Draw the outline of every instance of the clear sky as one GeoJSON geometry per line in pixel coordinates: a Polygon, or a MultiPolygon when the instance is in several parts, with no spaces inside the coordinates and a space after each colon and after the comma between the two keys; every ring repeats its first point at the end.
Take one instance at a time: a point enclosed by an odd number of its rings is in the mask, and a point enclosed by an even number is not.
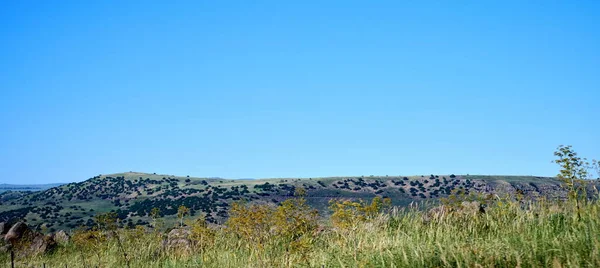
{"type": "Polygon", "coordinates": [[[128,171],[231,178],[306,177],[342,175],[506,174],[553,176],[558,170],[552,162],[554,149],[561,144],[571,144],[583,155],[600,159],[600,1],[275,1],[42,1],[3,1],[0,6],[0,183],[35,183],[80,181],[96,175],[128,171]]]}

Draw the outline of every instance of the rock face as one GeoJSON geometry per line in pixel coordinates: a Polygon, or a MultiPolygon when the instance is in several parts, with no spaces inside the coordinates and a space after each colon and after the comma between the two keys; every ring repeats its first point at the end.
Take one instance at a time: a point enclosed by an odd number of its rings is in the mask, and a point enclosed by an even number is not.
{"type": "MultiPolygon", "coordinates": [[[[9,244],[7,245],[0,245],[0,252],[8,252],[11,248],[18,249],[23,256],[27,256],[47,253],[56,248],[57,244],[54,238],[54,235],[44,235],[40,233],[32,231],[24,222],[18,222],[9,229],[1,242],[9,244]]],[[[58,236],[62,239],[66,238],[68,241],[68,236],[65,232],[58,236]]],[[[5,227],[0,226],[1,227],[7,229],[5,227]]]]}
{"type": "Polygon", "coordinates": [[[6,235],[4,236],[4,240],[9,243],[13,244],[13,245],[20,240],[28,238],[31,234],[32,233],[28,226],[24,223],[22,222],[18,222],[10,228],[6,235]]]}
{"type": "Polygon", "coordinates": [[[70,238],[70,237],[65,231],[61,230],[53,234],[53,239],[59,244],[65,244],[69,242],[70,238]]]}
{"type": "Polygon", "coordinates": [[[44,254],[49,252],[55,248],[56,248],[57,244],[53,237],[50,235],[44,235],[38,234],[33,240],[29,248],[29,253],[33,255],[44,254]]]}
{"type": "Polygon", "coordinates": [[[169,250],[186,251],[190,251],[192,246],[192,242],[189,238],[191,231],[186,229],[173,229],[168,233],[167,237],[163,242],[163,247],[169,250]]]}
{"type": "Polygon", "coordinates": [[[514,196],[519,193],[529,198],[535,199],[540,197],[544,197],[552,199],[559,199],[563,200],[567,198],[567,192],[560,184],[556,183],[536,183],[497,181],[493,181],[486,189],[487,193],[495,194],[501,197],[507,196],[514,196]]]}

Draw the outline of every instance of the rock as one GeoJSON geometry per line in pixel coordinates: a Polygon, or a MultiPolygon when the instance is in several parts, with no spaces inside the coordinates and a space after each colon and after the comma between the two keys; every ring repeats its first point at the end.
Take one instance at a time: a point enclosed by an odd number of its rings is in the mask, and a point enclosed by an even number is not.
{"type": "Polygon", "coordinates": [[[10,229],[4,237],[4,240],[9,243],[14,244],[20,240],[27,238],[31,235],[32,232],[26,224],[22,222],[18,222],[10,228],[10,229]]]}
{"type": "Polygon", "coordinates": [[[29,248],[29,253],[33,255],[45,254],[51,251],[55,248],[56,248],[57,244],[53,237],[50,235],[44,235],[38,234],[33,240],[29,248]]]}
{"type": "Polygon", "coordinates": [[[10,228],[10,229],[4,237],[4,241],[9,243],[8,247],[2,247],[0,251],[5,250],[9,250],[11,246],[19,250],[22,256],[34,255],[47,253],[55,248],[57,244],[52,235],[45,235],[32,231],[24,222],[18,222],[10,228]]]}
{"type": "Polygon", "coordinates": [[[9,226],[8,224],[4,222],[0,222],[0,235],[5,235],[9,230],[9,226]]]}
{"type": "Polygon", "coordinates": [[[65,231],[61,230],[53,234],[53,239],[59,244],[65,244],[69,242],[70,241],[70,237],[65,231]]]}
{"type": "Polygon", "coordinates": [[[190,251],[192,246],[192,242],[189,238],[191,231],[187,229],[172,229],[168,234],[166,240],[163,241],[163,246],[168,250],[186,251],[190,251]]]}
{"type": "Polygon", "coordinates": [[[461,207],[460,212],[471,215],[476,215],[480,213],[483,214],[485,213],[485,209],[484,205],[479,202],[475,201],[467,202],[469,201],[464,201],[461,203],[461,207]]]}
{"type": "Polygon", "coordinates": [[[427,211],[422,217],[423,221],[427,223],[434,221],[440,221],[444,219],[448,214],[450,210],[447,206],[441,205],[440,206],[434,207],[427,211]]]}

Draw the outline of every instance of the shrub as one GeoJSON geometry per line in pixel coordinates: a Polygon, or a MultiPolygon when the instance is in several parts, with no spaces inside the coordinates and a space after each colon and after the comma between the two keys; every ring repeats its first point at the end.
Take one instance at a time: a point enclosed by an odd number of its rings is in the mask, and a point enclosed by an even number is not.
{"type": "Polygon", "coordinates": [[[391,199],[389,198],[374,197],[370,204],[361,200],[357,202],[345,200],[347,201],[332,200],[330,203],[330,209],[334,212],[331,216],[331,221],[334,226],[340,229],[348,229],[361,222],[369,221],[372,219],[384,209],[391,206],[391,199]]]}
{"type": "Polygon", "coordinates": [[[275,210],[272,206],[265,204],[261,205],[257,204],[253,204],[249,205],[242,202],[234,202],[231,206],[229,214],[230,216],[226,223],[228,230],[229,231],[240,239],[244,240],[247,242],[256,244],[258,246],[263,246],[265,241],[269,239],[272,235],[271,228],[273,225],[273,218],[272,216],[275,210]]]}
{"type": "Polygon", "coordinates": [[[306,204],[306,200],[302,197],[289,199],[282,202],[275,212],[274,215],[274,225],[276,230],[276,234],[283,238],[294,240],[304,235],[310,235],[317,228],[317,223],[318,211],[312,208],[306,204]]]}
{"type": "Polygon", "coordinates": [[[201,216],[194,221],[190,224],[191,228],[190,238],[194,243],[195,246],[202,251],[209,247],[213,245],[215,237],[215,231],[210,228],[209,227],[205,217],[201,216]]]}

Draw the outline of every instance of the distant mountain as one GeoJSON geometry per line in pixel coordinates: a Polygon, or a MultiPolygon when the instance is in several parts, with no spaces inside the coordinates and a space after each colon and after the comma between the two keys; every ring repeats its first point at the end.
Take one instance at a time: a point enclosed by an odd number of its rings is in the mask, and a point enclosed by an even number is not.
{"type": "Polygon", "coordinates": [[[64,183],[53,183],[51,184],[32,184],[30,185],[26,184],[22,185],[14,184],[0,184],[0,192],[9,191],[40,191],[59,186],[66,184],[64,183]]]}
{"type": "Polygon", "coordinates": [[[15,191],[0,193],[0,222],[26,220],[29,225],[43,227],[47,230],[58,229],[69,229],[94,225],[93,218],[96,214],[112,211],[116,212],[122,224],[127,226],[146,225],[151,221],[149,215],[152,208],[158,208],[167,224],[175,223],[178,206],[190,207],[190,217],[205,216],[208,222],[223,223],[226,219],[229,206],[232,202],[239,201],[277,203],[292,197],[297,187],[306,188],[308,204],[318,209],[322,215],[329,213],[328,206],[331,199],[370,199],[376,196],[390,197],[395,206],[405,206],[413,202],[429,201],[435,203],[439,198],[448,196],[453,191],[461,189],[468,193],[512,195],[518,192],[530,197],[543,196],[550,198],[564,198],[566,194],[559,181],[554,178],[522,176],[427,175],[421,176],[368,176],[313,178],[290,178],[239,180],[215,178],[202,178],[130,172],[97,176],[78,183],[71,183],[37,192],[23,192],[15,191]]]}

